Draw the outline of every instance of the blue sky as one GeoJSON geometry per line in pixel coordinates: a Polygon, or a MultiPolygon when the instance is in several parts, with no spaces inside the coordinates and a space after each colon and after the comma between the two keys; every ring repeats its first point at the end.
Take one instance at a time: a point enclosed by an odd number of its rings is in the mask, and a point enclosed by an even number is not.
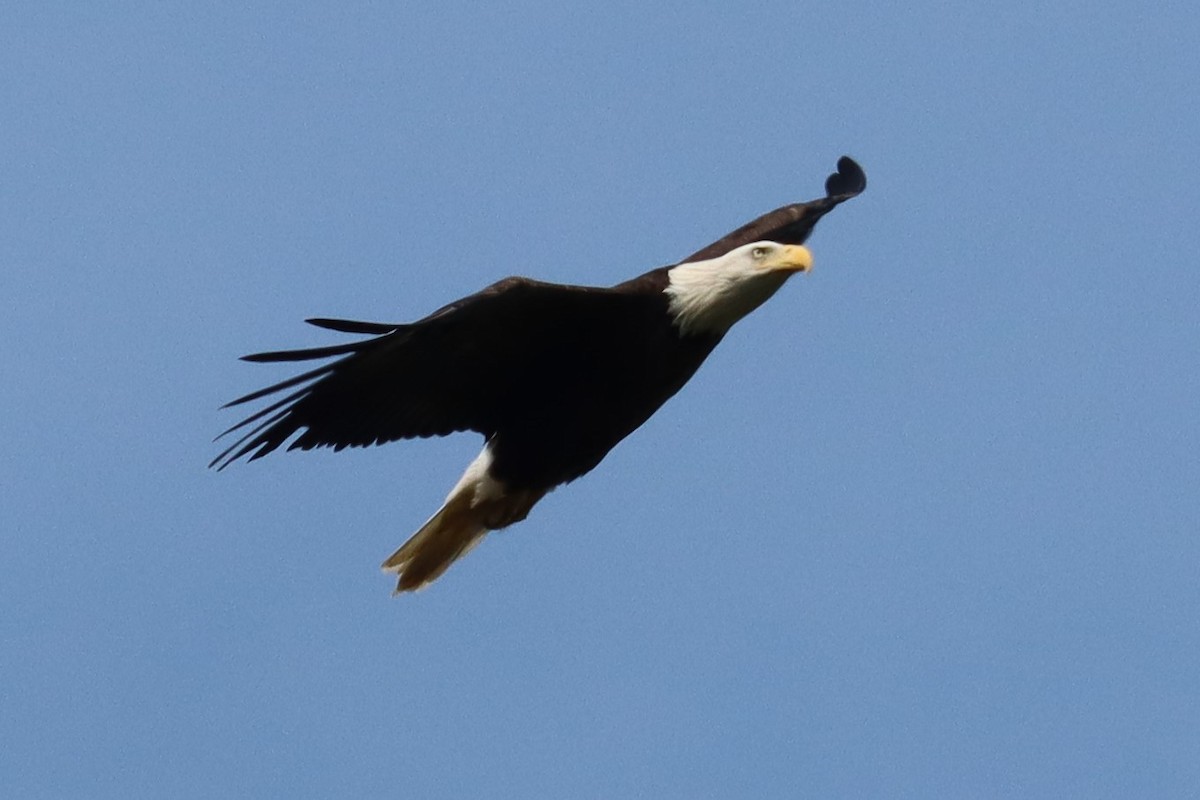
{"type": "Polygon", "coordinates": [[[0,293],[5,297],[0,468],[0,791],[11,797],[1002,797],[1181,797],[1200,789],[1200,291],[1195,275],[1200,12],[1187,3],[1014,3],[996,7],[952,3],[495,5],[307,4],[32,4],[0,13],[0,293]],[[590,475],[548,497],[524,524],[492,537],[426,592],[395,599],[377,565],[433,511],[480,445],[473,435],[344,453],[291,453],[211,473],[212,436],[236,419],[217,406],[288,372],[234,360],[245,352],[342,340],[301,324],[306,316],[409,320],[508,274],[605,285],[683,257],[762,211],[814,196],[843,152],[864,164],[869,191],[822,221],[810,243],[817,266],[734,330],[690,385],[590,475]]]}

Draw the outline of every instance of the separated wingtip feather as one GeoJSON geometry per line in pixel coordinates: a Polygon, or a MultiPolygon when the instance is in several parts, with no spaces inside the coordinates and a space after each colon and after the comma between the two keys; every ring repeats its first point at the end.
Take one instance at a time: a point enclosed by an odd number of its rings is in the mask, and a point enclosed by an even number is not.
{"type": "Polygon", "coordinates": [[[328,364],[289,379],[250,393],[229,402],[220,407],[223,409],[246,403],[305,382],[315,379],[333,370],[337,362],[333,364],[328,364]]]}
{"type": "Polygon", "coordinates": [[[327,318],[308,318],[304,322],[317,327],[344,333],[359,334],[386,334],[405,326],[399,324],[383,323],[327,318]]]}

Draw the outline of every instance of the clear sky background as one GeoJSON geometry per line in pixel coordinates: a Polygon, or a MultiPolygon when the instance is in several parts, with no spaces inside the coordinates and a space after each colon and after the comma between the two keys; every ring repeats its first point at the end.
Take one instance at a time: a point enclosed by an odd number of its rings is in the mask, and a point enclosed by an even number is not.
{"type": "Polygon", "coordinates": [[[1200,14],[1192,3],[1016,3],[427,4],[425,11],[387,3],[134,4],[32,3],[0,13],[0,442],[0,793],[7,797],[656,797],[1180,797],[1200,791],[1200,297],[1198,285],[1200,14]],[[810,241],[817,265],[735,329],[691,383],[590,475],[548,497],[524,524],[492,537],[426,592],[396,599],[377,565],[435,509],[481,444],[474,434],[351,452],[290,453],[212,473],[213,435],[239,418],[218,405],[291,372],[234,360],[243,352],[344,341],[301,324],[306,316],[409,320],[508,274],[607,285],[685,256],[761,212],[814,196],[843,152],[864,164],[870,187],[823,221],[810,241]]]}

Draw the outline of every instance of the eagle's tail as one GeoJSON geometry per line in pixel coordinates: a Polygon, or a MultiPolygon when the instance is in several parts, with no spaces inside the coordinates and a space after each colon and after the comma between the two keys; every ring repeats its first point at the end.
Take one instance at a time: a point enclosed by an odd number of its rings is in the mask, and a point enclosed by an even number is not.
{"type": "Polygon", "coordinates": [[[456,560],[474,548],[490,530],[500,529],[524,519],[535,504],[546,492],[542,490],[508,491],[504,485],[489,474],[492,457],[489,447],[485,446],[479,457],[474,460],[439,510],[402,546],[382,564],[382,570],[398,574],[397,593],[419,589],[435,580],[456,560]]]}
{"type": "Polygon", "coordinates": [[[436,579],[455,561],[479,543],[488,531],[481,518],[470,506],[469,499],[464,497],[452,497],[403,545],[382,564],[382,570],[398,574],[396,593],[419,589],[436,579]]]}

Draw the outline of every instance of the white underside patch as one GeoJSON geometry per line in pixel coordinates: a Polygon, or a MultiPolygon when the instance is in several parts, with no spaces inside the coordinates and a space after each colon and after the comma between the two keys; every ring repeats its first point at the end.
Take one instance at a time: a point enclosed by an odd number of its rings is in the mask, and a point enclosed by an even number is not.
{"type": "Polygon", "coordinates": [[[468,498],[469,506],[473,508],[478,506],[483,502],[502,499],[506,493],[504,485],[489,473],[494,459],[490,443],[487,443],[477,457],[471,462],[458,482],[448,495],[445,502],[449,504],[461,495],[468,498]]]}

